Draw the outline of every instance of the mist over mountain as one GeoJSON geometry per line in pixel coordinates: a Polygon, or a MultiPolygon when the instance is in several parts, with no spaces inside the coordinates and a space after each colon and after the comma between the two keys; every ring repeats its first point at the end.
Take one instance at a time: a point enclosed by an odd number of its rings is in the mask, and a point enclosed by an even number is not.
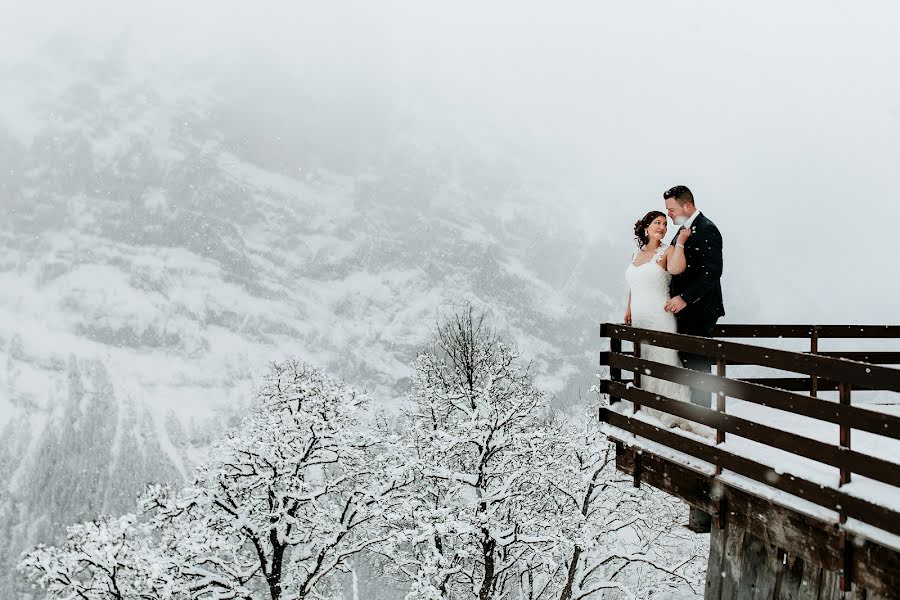
{"type": "Polygon", "coordinates": [[[900,152],[900,80],[895,69],[897,5],[877,1],[849,10],[837,3],[765,3],[724,9],[712,2],[552,5],[524,1],[485,4],[409,2],[360,3],[156,3],[141,5],[94,1],[0,5],[0,271],[0,597],[26,597],[12,570],[21,552],[37,542],[59,542],[65,524],[130,509],[146,482],[186,480],[225,427],[238,423],[269,361],[298,357],[366,391],[389,412],[408,388],[411,364],[440,317],[469,299],[532,360],[536,384],[565,409],[587,394],[597,368],[598,322],[620,319],[627,293],[623,277],[634,219],[661,206],[661,191],[685,183],[724,234],[726,322],[829,323],[896,323],[898,290],[890,250],[900,205],[893,200],[900,152]]]}
{"type": "Polygon", "coordinates": [[[146,482],[184,480],[223,427],[233,421],[253,395],[255,377],[268,361],[296,355],[370,391],[386,407],[406,391],[409,364],[428,340],[437,317],[467,299],[475,303],[533,359],[536,379],[565,408],[587,393],[596,369],[597,324],[620,302],[600,292],[603,277],[621,277],[617,267],[604,273],[607,243],[589,240],[566,206],[564,186],[557,185],[508,139],[362,88],[355,93],[325,87],[324,80],[280,80],[239,68],[227,74],[186,70],[152,81],[117,55],[79,56],[77,49],[53,48],[52,60],[6,75],[16,82],[18,103],[8,100],[0,133],[4,219],[0,227],[0,277],[5,291],[0,300],[0,475],[5,484],[0,491],[0,560],[5,565],[4,597],[16,587],[12,566],[25,548],[37,542],[57,542],[65,524],[128,509],[146,482]]]}

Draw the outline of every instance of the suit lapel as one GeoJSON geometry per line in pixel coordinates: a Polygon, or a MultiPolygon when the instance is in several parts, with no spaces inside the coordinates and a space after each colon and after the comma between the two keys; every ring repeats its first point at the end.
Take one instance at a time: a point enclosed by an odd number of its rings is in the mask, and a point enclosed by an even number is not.
{"type": "Polygon", "coordinates": [[[688,238],[687,244],[691,244],[695,249],[700,247],[696,244],[698,237],[702,232],[705,227],[705,216],[701,213],[696,217],[691,225],[691,237],[688,238]]]}
{"type": "Polygon", "coordinates": [[[695,233],[705,225],[705,216],[700,212],[694,220],[692,224],[692,233],[695,233]]]}
{"type": "MultiPolygon", "coordinates": [[[[703,228],[704,222],[704,216],[700,212],[691,224],[691,235],[685,243],[685,252],[691,252],[693,255],[693,251],[699,248],[696,244],[697,236],[703,228]]],[[[684,224],[679,228],[679,232],[684,228],[684,224]]],[[[674,239],[677,240],[678,231],[674,239]]]]}

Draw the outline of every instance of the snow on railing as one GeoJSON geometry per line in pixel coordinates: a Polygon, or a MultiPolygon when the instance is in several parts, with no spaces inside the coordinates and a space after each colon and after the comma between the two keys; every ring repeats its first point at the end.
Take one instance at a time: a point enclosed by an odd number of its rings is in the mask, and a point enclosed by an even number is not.
{"type": "MultiPolygon", "coordinates": [[[[900,352],[818,352],[818,341],[823,338],[900,338],[900,326],[718,325],[713,339],[641,329],[608,322],[601,327],[601,336],[610,338],[610,351],[601,353],[601,365],[609,367],[609,377],[601,383],[601,391],[610,395],[611,406],[600,408],[600,420],[641,439],[631,439],[632,447],[648,440],[654,448],[665,447],[714,466],[712,477],[719,480],[724,470],[798,498],[795,508],[807,501],[834,513],[845,555],[843,585],[849,590],[850,554],[847,521],[882,530],[890,539],[900,539],[900,405],[866,409],[851,402],[851,390],[900,392],[900,369],[884,366],[900,364],[900,352]],[[641,376],[650,376],[716,394],[715,407],[709,408],[673,399],[642,389],[641,376]],[[715,365],[715,374],[698,372],[641,358],[641,346],[647,344],[705,356],[715,365]],[[728,341],[720,338],[809,338],[810,352],[798,352],[728,341]],[[648,408],[710,428],[708,439],[668,426],[640,407],[648,408]],[[749,365],[797,374],[792,377],[728,378],[726,368],[737,365],[749,365]],[[838,390],[837,401],[821,399],[818,392],[838,390]],[[625,353],[622,342],[630,342],[634,350],[625,353]],[[632,372],[632,380],[623,379],[623,370],[632,372]]],[[[634,457],[635,486],[640,482],[639,456],[634,457]]],[[[720,527],[724,513],[715,519],[720,527]]]]}

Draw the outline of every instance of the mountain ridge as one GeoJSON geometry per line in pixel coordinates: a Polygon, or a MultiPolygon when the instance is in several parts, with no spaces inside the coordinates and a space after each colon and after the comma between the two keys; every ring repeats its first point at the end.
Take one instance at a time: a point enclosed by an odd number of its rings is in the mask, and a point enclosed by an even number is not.
{"type": "MultiPolygon", "coordinates": [[[[541,195],[553,192],[491,151],[489,138],[481,142],[497,169],[484,168],[466,145],[447,149],[449,136],[415,130],[390,139],[405,140],[363,166],[355,149],[346,173],[321,167],[273,168],[251,161],[218,118],[235,114],[225,97],[160,92],[117,71],[108,77],[86,76],[33,108],[44,125],[27,147],[0,121],[0,156],[12,158],[1,189],[8,219],[0,227],[0,280],[7,292],[0,302],[0,357],[5,363],[0,384],[0,475],[9,483],[0,490],[1,563],[11,568],[20,552],[33,543],[57,541],[65,524],[127,509],[145,483],[184,479],[222,428],[233,423],[254,392],[256,375],[268,361],[293,355],[325,368],[389,405],[406,390],[410,363],[428,339],[437,316],[465,299],[483,307],[533,361],[536,380],[565,406],[593,379],[593,340],[584,330],[615,304],[598,290],[590,264],[607,249],[600,243],[579,244],[579,235],[541,195]]],[[[0,585],[3,591],[25,594],[11,573],[0,585]]],[[[323,143],[327,157],[339,132],[331,132],[323,143]]],[[[316,140],[304,140],[315,156],[316,140]]]]}

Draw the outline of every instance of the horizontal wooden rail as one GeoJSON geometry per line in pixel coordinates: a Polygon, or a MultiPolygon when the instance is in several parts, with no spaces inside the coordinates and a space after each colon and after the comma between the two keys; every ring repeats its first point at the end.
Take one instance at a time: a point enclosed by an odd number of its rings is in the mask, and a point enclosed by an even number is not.
{"type": "Polygon", "coordinates": [[[819,338],[900,338],[900,325],[788,325],[766,324],[718,324],[712,334],[716,337],[747,338],[811,338],[814,334],[819,338]]]}
{"type": "MultiPolygon", "coordinates": [[[[878,351],[871,352],[867,351],[830,351],[826,352],[819,352],[813,353],[817,356],[823,356],[832,358],[843,359],[878,365],[891,365],[900,364],[900,352],[878,351]]],[[[729,360],[729,366],[736,366],[747,365],[762,366],[755,362],[746,363],[733,360],[729,360]]],[[[621,354],[630,355],[634,355],[633,351],[625,351],[621,354]]],[[[814,354],[809,352],[803,352],[800,354],[814,354]]]]}
{"type": "Polygon", "coordinates": [[[816,355],[880,365],[900,364],[900,352],[878,351],[879,352],[859,351],[830,351],[828,352],[817,352],[816,355]]]}
{"type": "Polygon", "coordinates": [[[662,396],[612,380],[608,386],[608,393],[612,396],[706,425],[713,429],[717,429],[828,465],[837,469],[850,469],[856,473],[900,488],[900,464],[888,461],[839,446],[823,442],[759,423],[699,406],[662,396]]]}
{"type": "Polygon", "coordinates": [[[826,375],[828,379],[840,381],[865,388],[900,392],[900,379],[898,369],[813,354],[806,354],[720,340],[609,324],[601,326],[601,335],[622,341],[644,343],[709,357],[714,360],[720,358],[742,364],[750,364],[809,375],[826,375]]]}
{"type": "MultiPolygon", "coordinates": [[[[808,377],[738,377],[734,380],[751,383],[755,383],[774,388],[792,391],[812,391],[812,380],[808,377]]],[[[840,383],[818,378],[816,387],[818,392],[827,391],[837,391],[840,383]]],[[[862,386],[855,386],[859,390],[868,390],[862,386]]]]}
{"type": "Polygon", "coordinates": [[[716,446],[709,445],[620,414],[602,406],[600,410],[600,420],[636,435],[720,467],[836,512],[841,512],[850,517],[896,535],[900,535],[900,513],[883,506],[849,495],[837,489],[825,486],[791,474],[783,474],[768,466],[734,454],[716,446]]]}
{"type": "Polygon", "coordinates": [[[900,417],[855,406],[844,405],[755,383],[707,374],[643,359],[612,353],[601,353],[601,357],[610,367],[635,371],[712,393],[723,392],[726,396],[836,424],[858,429],[900,440],[900,417]]]}

